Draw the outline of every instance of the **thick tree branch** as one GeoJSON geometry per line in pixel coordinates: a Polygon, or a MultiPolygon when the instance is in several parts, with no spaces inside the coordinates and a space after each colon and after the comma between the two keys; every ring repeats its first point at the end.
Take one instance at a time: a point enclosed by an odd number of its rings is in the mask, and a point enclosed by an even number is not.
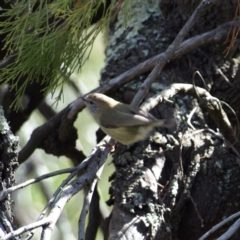
{"type": "MultiPolygon", "coordinates": [[[[174,60],[203,45],[207,44],[211,42],[218,42],[223,40],[227,37],[229,29],[233,22],[231,21],[220,26],[210,31],[196,36],[186,40],[177,48],[174,54],[170,57],[168,61],[174,60]]],[[[161,60],[165,53],[161,53],[145,61],[130,69],[116,77],[110,80],[108,84],[94,89],[90,93],[95,92],[106,93],[117,89],[128,82],[141,75],[153,69],[153,67],[157,64],[159,60],[161,60]]],[[[81,99],[78,99],[72,103],[71,109],[68,114],[68,118],[72,118],[86,106],[82,103],[81,99]]],[[[240,17],[235,21],[236,27],[240,27],[240,17]]]]}
{"type": "Polygon", "coordinates": [[[191,29],[192,27],[195,23],[205,11],[211,7],[216,1],[216,0],[209,1],[203,0],[195,10],[184,26],[178,34],[171,45],[168,48],[158,62],[150,74],[144,82],[135,96],[131,104],[131,105],[136,106],[138,106],[144,97],[147,93],[151,85],[156,79],[160,74],[163,68],[167,63],[170,59],[172,59],[178,47],[181,43],[186,35],[191,29]]]}
{"type": "Polygon", "coordinates": [[[228,140],[232,143],[236,142],[236,137],[234,133],[230,122],[225,112],[222,107],[220,100],[213,96],[206,90],[200,87],[193,86],[192,84],[188,84],[176,83],[171,85],[142,104],[141,107],[143,110],[148,111],[153,108],[160,103],[165,102],[163,101],[168,101],[178,94],[185,96],[187,95],[192,96],[200,100],[200,105],[206,108],[219,129],[228,140]]]}
{"type": "MultiPolygon", "coordinates": [[[[80,111],[85,107],[85,105],[80,98],[73,102],[63,110],[55,116],[47,123],[34,130],[31,137],[29,141],[24,148],[20,151],[19,156],[19,163],[24,162],[33,152],[38,147],[41,142],[53,129],[58,127],[60,123],[62,118],[66,112],[68,113],[67,117],[71,119],[75,118],[80,111]]],[[[109,81],[109,84],[96,88],[90,92],[98,92],[105,93],[116,89],[128,82],[132,80],[136,77],[152,69],[156,64],[162,57],[165,53],[161,53],[145,61],[109,81]]],[[[213,30],[203,34],[194,37],[183,42],[176,51],[170,60],[176,59],[177,58],[202,45],[215,41],[220,41],[227,36],[229,28],[233,22],[229,22],[222,25],[213,30]]],[[[240,17],[235,21],[236,27],[240,27],[240,17]]]]}

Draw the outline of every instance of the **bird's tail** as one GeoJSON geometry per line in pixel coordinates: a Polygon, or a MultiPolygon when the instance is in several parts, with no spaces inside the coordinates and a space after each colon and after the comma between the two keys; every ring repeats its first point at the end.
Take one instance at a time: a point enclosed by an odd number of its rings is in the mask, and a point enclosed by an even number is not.
{"type": "Polygon", "coordinates": [[[173,128],[176,127],[176,119],[174,118],[170,118],[168,119],[163,119],[156,121],[154,125],[157,127],[173,128]]]}

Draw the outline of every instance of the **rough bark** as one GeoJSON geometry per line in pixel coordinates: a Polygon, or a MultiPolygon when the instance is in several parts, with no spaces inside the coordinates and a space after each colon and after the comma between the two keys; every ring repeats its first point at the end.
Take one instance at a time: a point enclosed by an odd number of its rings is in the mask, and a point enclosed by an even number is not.
{"type": "MultiPolygon", "coordinates": [[[[217,128],[216,117],[211,120],[206,109],[200,105],[196,98],[178,95],[172,99],[173,103],[164,103],[154,109],[152,113],[159,118],[166,118],[174,116],[179,120],[178,128],[173,132],[160,129],[155,131],[148,140],[127,147],[117,145],[113,161],[117,170],[112,177],[111,197],[108,202],[114,206],[109,223],[109,235],[105,238],[112,239],[196,239],[217,223],[239,210],[240,191],[238,185],[240,178],[236,155],[221,139],[206,131],[196,133],[186,122],[192,109],[196,106],[196,111],[191,120],[192,125],[197,129],[202,129],[208,126],[213,129],[217,128]]],[[[147,0],[144,5],[139,1],[134,1],[132,18],[128,23],[128,28],[123,28],[123,13],[120,11],[114,23],[112,22],[107,50],[107,64],[102,74],[101,85],[105,84],[112,78],[145,60],[166,50],[200,1],[159,1],[159,6],[147,0]]],[[[206,86],[212,95],[228,103],[236,112],[239,118],[239,74],[239,52],[237,39],[229,54],[225,56],[223,52],[228,46],[222,42],[212,43],[196,49],[182,57],[167,64],[158,79],[152,86],[148,94],[147,98],[160,91],[172,83],[192,83],[193,72],[197,70],[202,74],[206,86]],[[226,79],[219,73],[219,69],[225,74],[226,79]]],[[[211,30],[227,21],[233,20],[238,1],[218,1],[196,24],[188,36],[189,37],[211,30]]],[[[134,95],[148,74],[145,74],[109,95],[123,102],[130,103],[134,95]]],[[[230,110],[226,110],[234,130],[236,127],[236,119],[230,110]]],[[[203,82],[197,78],[195,82],[196,86],[204,86],[203,82]]],[[[239,143],[234,146],[239,151],[239,143]]]]}
{"type": "MultiPolygon", "coordinates": [[[[10,128],[4,116],[4,113],[2,107],[0,107],[0,140],[1,144],[0,153],[0,191],[12,187],[15,183],[15,179],[14,174],[18,166],[18,156],[19,138],[14,136],[10,130],[10,128]]],[[[15,226],[14,225],[14,214],[12,201],[10,195],[6,199],[1,202],[0,207],[0,237],[4,235],[5,232],[9,232],[13,230],[15,226]]],[[[20,239],[16,237],[12,239],[20,239]]]]}

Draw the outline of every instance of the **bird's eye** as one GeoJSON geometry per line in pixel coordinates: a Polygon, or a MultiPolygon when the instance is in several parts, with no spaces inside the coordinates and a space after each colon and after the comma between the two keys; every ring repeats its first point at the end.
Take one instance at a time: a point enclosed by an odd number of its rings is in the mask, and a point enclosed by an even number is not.
{"type": "Polygon", "coordinates": [[[95,103],[93,101],[89,101],[89,105],[90,103],[91,105],[95,103]]]}

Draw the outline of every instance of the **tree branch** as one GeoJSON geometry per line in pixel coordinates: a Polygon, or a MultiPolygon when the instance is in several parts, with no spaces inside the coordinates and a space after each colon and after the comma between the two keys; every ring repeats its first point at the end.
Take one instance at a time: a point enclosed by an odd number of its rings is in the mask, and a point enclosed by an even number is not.
{"type": "Polygon", "coordinates": [[[232,143],[236,141],[236,137],[234,133],[230,122],[225,112],[222,107],[220,100],[213,96],[206,90],[200,87],[193,86],[192,84],[188,84],[176,83],[171,85],[142,104],[141,107],[143,110],[148,111],[154,107],[158,104],[164,102],[162,101],[167,101],[172,98],[177,94],[184,95],[184,96],[189,95],[194,97],[200,100],[200,105],[206,107],[212,119],[213,119],[217,126],[226,138],[232,143]]]}
{"type": "MultiPolygon", "coordinates": [[[[201,46],[214,41],[218,42],[224,39],[228,35],[228,31],[233,22],[231,21],[220,26],[210,31],[196,36],[186,40],[177,48],[174,54],[170,57],[168,61],[176,59],[201,46]]],[[[85,95],[95,92],[106,93],[117,89],[121,86],[132,80],[137,77],[153,69],[153,67],[157,64],[159,60],[161,60],[165,53],[161,53],[145,61],[130,69],[116,77],[110,80],[108,84],[94,89],[90,92],[85,95]]],[[[71,107],[68,113],[68,118],[72,118],[86,106],[82,103],[81,99],[77,99],[77,100],[71,103],[71,107]]],[[[238,18],[235,23],[236,27],[240,27],[240,18],[238,18]]]]}
{"type": "Polygon", "coordinates": [[[144,82],[135,96],[131,104],[131,105],[136,106],[138,106],[142,100],[149,90],[149,89],[151,85],[156,79],[160,74],[163,68],[169,60],[173,58],[174,54],[178,47],[181,43],[186,35],[203,12],[210,8],[216,1],[216,0],[209,1],[203,0],[195,10],[184,26],[178,34],[171,45],[168,48],[161,57],[156,65],[150,74],[144,82]]]}
{"type": "MultiPolygon", "coordinates": [[[[72,119],[76,118],[78,113],[84,109],[85,105],[82,100],[79,98],[71,103],[64,109],[46,123],[34,130],[28,142],[23,149],[19,152],[19,163],[24,162],[34,151],[38,147],[41,142],[53,129],[58,127],[64,114],[67,113],[67,118],[72,119]]],[[[213,41],[219,41],[226,37],[228,33],[229,28],[233,22],[232,21],[219,26],[213,30],[203,34],[196,36],[185,41],[180,45],[172,56],[169,60],[173,60],[181,56],[198,47],[213,41]]],[[[116,89],[144,73],[145,73],[152,69],[157,63],[164,55],[166,53],[161,53],[141,63],[135,67],[130,69],[122,74],[116,77],[109,81],[109,84],[99,87],[90,92],[98,92],[105,93],[116,89]]],[[[236,25],[236,27],[240,27],[240,17],[234,22],[236,25]]]]}
{"type": "Polygon", "coordinates": [[[96,177],[91,184],[89,189],[84,199],[84,203],[83,206],[79,220],[78,226],[79,226],[78,236],[78,240],[84,240],[85,238],[85,222],[87,214],[88,214],[90,205],[94,191],[96,184],[102,173],[104,167],[104,163],[106,159],[108,154],[102,154],[99,163],[99,167],[97,172],[96,173],[96,177]]]}
{"type": "Polygon", "coordinates": [[[63,169],[53,172],[42,175],[41,176],[34,179],[31,179],[23,183],[9,188],[0,192],[0,201],[4,199],[10,194],[16,191],[17,190],[21,189],[30,185],[38,182],[51,177],[56,176],[63,174],[70,173],[75,171],[79,168],[76,167],[71,168],[63,169]]]}
{"type": "Polygon", "coordinates": [[[238,212],[225,219],[213,227],[201,237],[200,236],[199,240],[203,240],[207,238],[217,230],[219,229],[226,224],[227,224],[234,219],[240,216],[240,212],[238,212]]]}

